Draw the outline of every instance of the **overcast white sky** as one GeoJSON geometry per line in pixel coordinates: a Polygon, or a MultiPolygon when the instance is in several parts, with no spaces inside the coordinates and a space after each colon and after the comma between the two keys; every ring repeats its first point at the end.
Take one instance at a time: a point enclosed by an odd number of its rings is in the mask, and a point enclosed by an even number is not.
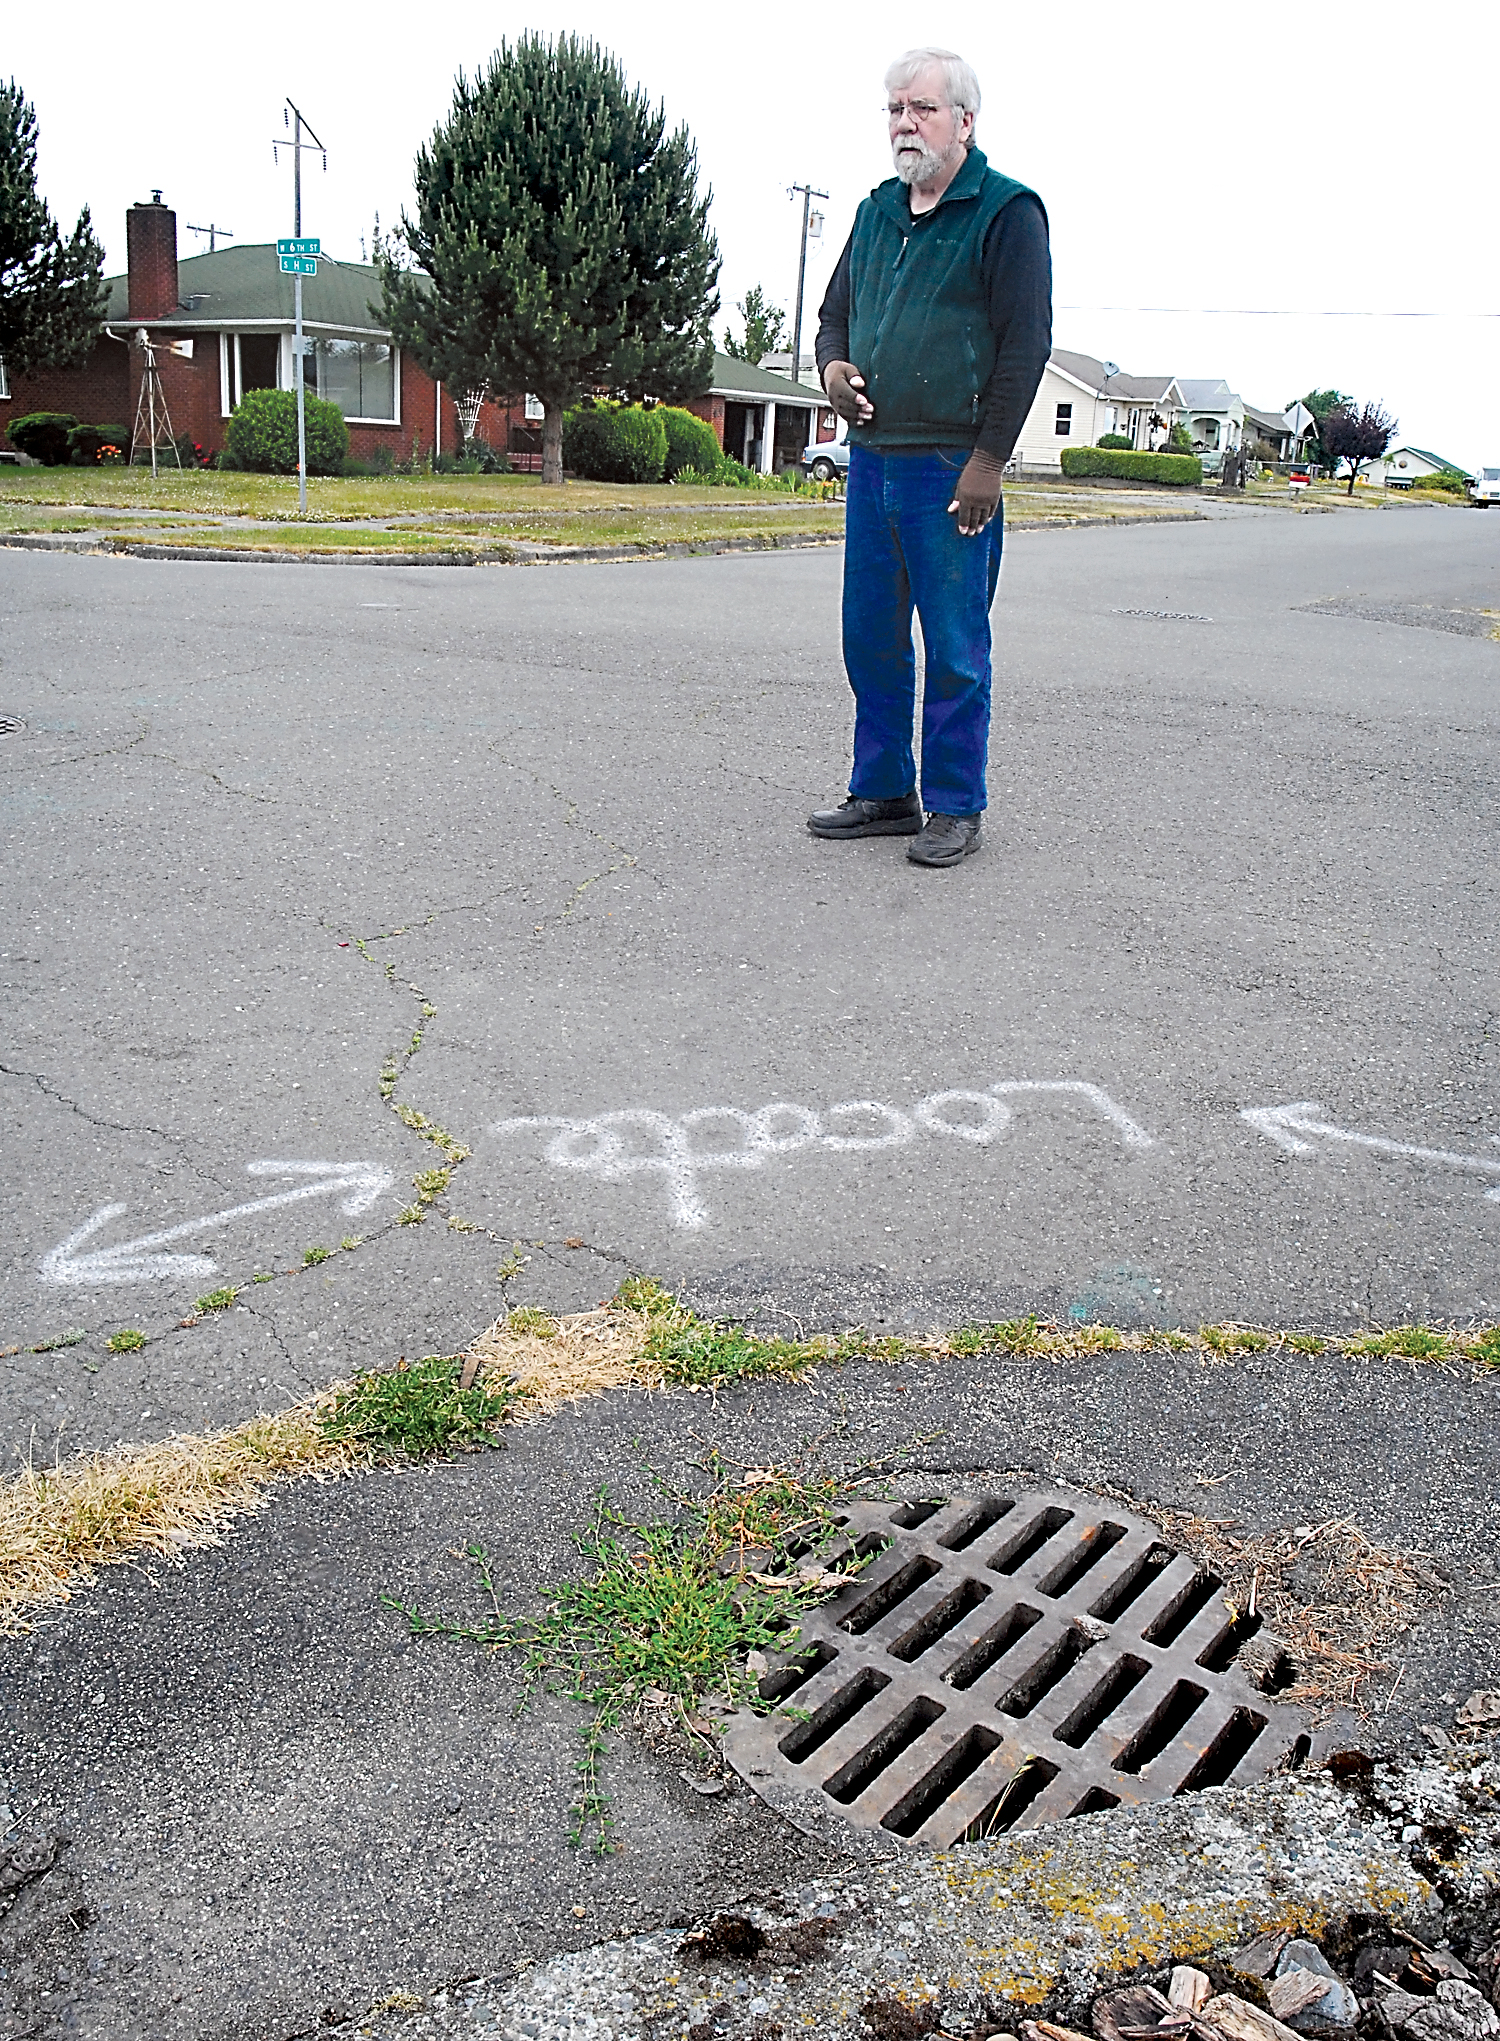
{"type": "Polygon", "coordinates": [[[594,36],[695,136],[721,249],[726,310],[755,281],[790,308],[801,218],[785,187],[806,180],[829,191],[827,237],[812,249],[803,348],[811,348],[817,302],[861,196],[889,173],[881,78],[888,59],[918,40],[959,49],[976,67],[985,96],[979,138],[995,165],[1039,190],[1051,217],[1059,343],[1141,371],[1224,377],[1249,401],[1268,408],[1330,383],[1397,414],[1402,437],[1467,465],[1500,461],[1500,276],[1495,245],[1500,7],[1492,0],[1365,1],[1136,0],[1129,8],[1090,0],[1040,6],[733,7],[622,0],[607,6],[395,5],[227,11],[161,0],[144,11],[86,0],[61,15],[33,6],[8,19],[3,60],[39,112],[41,188],[67,226],[87,201],[114,270],[124,268],[124,209],[157,187],[178,212],[183,253],[207,246],[184,223],[221,221],[249,242],[291,231],[291,169],[271,161],[285,95],[295,97],[330,148],[327,176],[315,164],[305,187],[304,230],[355,259],[376,212],[388,227],[410,201],[414,150],[448,109],[455,72],[480,66],[501,39],[527,29],[594,36]],[[1309,316],[1329,312],[1437,317],[1309,316]]]}

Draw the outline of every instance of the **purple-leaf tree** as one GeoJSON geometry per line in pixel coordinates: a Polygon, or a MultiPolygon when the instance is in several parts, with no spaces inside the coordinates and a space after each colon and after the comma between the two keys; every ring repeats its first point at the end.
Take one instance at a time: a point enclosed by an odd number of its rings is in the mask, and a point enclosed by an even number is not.
{"type": "Polygon", "coordinates": [[[1352,496],[1361,468],[1369,461],[1379,458],[1388,449],[1397,429],[1398,421],[1387,414],[1378,402],[1367,402],[1358,411],[1351,400],[1330,410],[1320,422],[1319,433],[1322,449],[1331,469],[1342,459],[1349,464],[1348,493],[1352,496]]]}

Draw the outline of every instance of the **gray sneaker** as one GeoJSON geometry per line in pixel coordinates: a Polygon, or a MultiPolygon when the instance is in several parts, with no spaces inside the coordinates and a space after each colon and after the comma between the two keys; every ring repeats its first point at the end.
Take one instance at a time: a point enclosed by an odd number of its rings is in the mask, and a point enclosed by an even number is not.
{"type": "Polygon", "coordinates": [[[956,864],[979,849],[981,841],[981,817],[979,813],[960,816],[933,813],[928,816],[925,825],[907,851],[908,860],[918,864],[939,867],[956,864]]]}

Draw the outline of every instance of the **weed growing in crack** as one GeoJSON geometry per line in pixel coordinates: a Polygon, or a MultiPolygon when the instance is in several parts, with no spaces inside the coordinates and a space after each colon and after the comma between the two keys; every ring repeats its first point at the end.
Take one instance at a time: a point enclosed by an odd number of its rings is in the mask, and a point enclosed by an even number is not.
{"type": "Polygon", "coordinates": [[[510,1312],[505,1322],[505,1329],[510,1332],[549,1339],[558,1337],[560,1330],[557,1320],[539,1308],[524,1306],[510,1312]]]}
{"type": "Polygon", "coordinates": [[[34,1354],[44,1354],[69,1348],[82,1343],[87,1336],[85,1329],[74,1329],[34,1345],[29,1350],[34,1354]]]}
{"type": "Polygon", "coordinates": [[[1294,1333],[1287,1336],[1287,1344],[1295,1352],[1306,1355],[1315,1356],[1323,1354],[1327,1348],[1327,1342],[1315,1335],[1294,1333]]]}
{"type": "Polygon", "coordinates": [[[413,1364],[403,1359],[394,1370],[361,1372],[348,1387],[340,1390],[321,1421],[328,1439],[356,1441],[377,1454],[414,1460],[497,1443],[494,1435],[514,1398],[509,1387],[485,1381],[461,1387],[461,1356],[427,1356],[413,1364]]]}
{"type": "Polygon", "coordinates": [[[1220,1325],[1209,1324],[1199,1326],[1199,1336],[1206,1348],[1217,1354],[1229,1354],[1237,1352],[1264,1352],[1271,1344],[1271,1338],[1265,1333],[1232,1325],[1220,1325]]]}
{"type": "Polygon", "coordinates": [[[447,1130],[410,1105],[400,1104],[393,1109],[403,1125],[437,1148],[451,1167],[455,1167],[470,1156],[472,1151],[449,1134],[447,1130]]]}
{"type": "Polygon", "coordinates": [[[1346,1342],[1344,1348],[1345,1353],[1354,1356],[1364,1355],[1418,1359],[1430,1359],[1447,1355],[1451,1345],[1446,1334],[1423,1325],[1404,1325],[1346,1342]]]}
{"type": "Polygon", "coordinates": [[[412,1181],[418,1195],[418,1202],[425,1206],[431,1205],[446,1192],[453,1174],[452,1168],[438,1168],[416,1174],[412,1181]]]}
{"type": "Polygon", "coordinates": [[[303,1258],[303,1267],[311,1267],[320,1264],[330,1258],[333,1251],[321,1245],[314,1245],[305,1250],[303,1258]]]}
{"type": "Polygon", "coordinates": [[[108,1337],[106,1347],[109,1352],[118,1353],[137,1351],[145,1347],[147,1343],[145,1334],[135,1328],[121,1328],[108,1337]]]}
{"type": "Polygon", "coordinates": [[[349,1234],[342,1237],[339,1244],[342,1251],[351,1252],[364,1244],[364,1236],[349,1234]]]}
{"type": "Polygon", "coordinates": [[[394,1057],[389,1057],[382,1066],[379,1075],[379,1087],[382,1100],[388,1102],[394,1091],[399,1075],[398,1065],[394,1057]]]}
{"type": "Polygon", "coordinates": [[[638,1522],[624,1515],[601,1490],[592,1528],[574,1542],[593,1567],[593,1579],[558,1583],[545,1591],[543,1613],[529,1620],[507,1617],[495,1589],[492,1562],[481,1545],[466,1548],[489,1608],[476,1618],[435,1616],[396,1596],[383,1596],[384,1605],[404,1615],[414,1637],[453,1637],[524,1653],[522,1709],[539,1686],[564,1694],[590,1711],[583,1729],[571,1837],[576,1846],[591,1838],[599,1855],[614,1851],[614,1823],[599,1769],[610,1736],[630,1713],[650,1728],[712,1734],[716,1725],[701,1712],[722,1704],[772,1711],[760,1694],[766,1652],[795,1646],[800,1614],[828,1598],[866,1565],[844,1538],[839,1505],[849,1488],[824,1475],[805,1482],[775,1470],[731,1471],[714,1455],[706,1464],[707,1494],[671,1496],[678,1513],[668,1521],[638,1522]]]}
{"type": "Polygon", "coordinates": [[[397,1223],[402,1226],[419,1225],[425,1222],[426,1214],[426,1209],[418,1202],[404,1208],[397,1214],[397,1223]]]}
{"type": "Polygon", "coordinates": [[[258,1272],[253,1275],[252,1280],[255,1285],[269,1283],[275,1280],[274,1274],[267,1272],[258,1272]]]}
{"type": "Polygon", "coordinates": [[[200,1315],[222,1311],[232,1306],[240,1292],[240,1286],[222,1286],[195,1300],[195,1312],[200,1315]]]}
{"type": "Polygon", "coordinates": [[[530,1257],[523,1253],[522,1243],[515,1241],[511,1252],[497,1267],[497,1277],[502,1284],[510,1282],[520,1275],[529,1263],[530,1257]]]}
{"type": "Polygon", "coordinates": [[[448,1229],[456,1233],[465,1234],[475,1233],[481,1230],[477,1223],[455,1214],[450,1214],[447,1219],[448,1229]]]}

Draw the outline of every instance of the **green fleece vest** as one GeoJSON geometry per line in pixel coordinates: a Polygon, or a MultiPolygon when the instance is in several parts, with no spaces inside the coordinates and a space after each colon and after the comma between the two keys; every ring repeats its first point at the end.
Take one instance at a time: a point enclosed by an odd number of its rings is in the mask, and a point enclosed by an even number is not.
{"type": "Polygon", "coordinates": [[[1029,188],[990,169],[983,153],[976,146],[932,213],[912,218],[906,186],[894,177],[876,188],[858,209],[852,239],[850,285],[850,358],[861,369],[875,414],[872,424],[850,427],[850,442],[877,450],[939,445],[972,446],[980,420],[982,397],[995,366],[996,346],[984,294],[981,267],[985,235],[1003,207],[1029,188]]]}

